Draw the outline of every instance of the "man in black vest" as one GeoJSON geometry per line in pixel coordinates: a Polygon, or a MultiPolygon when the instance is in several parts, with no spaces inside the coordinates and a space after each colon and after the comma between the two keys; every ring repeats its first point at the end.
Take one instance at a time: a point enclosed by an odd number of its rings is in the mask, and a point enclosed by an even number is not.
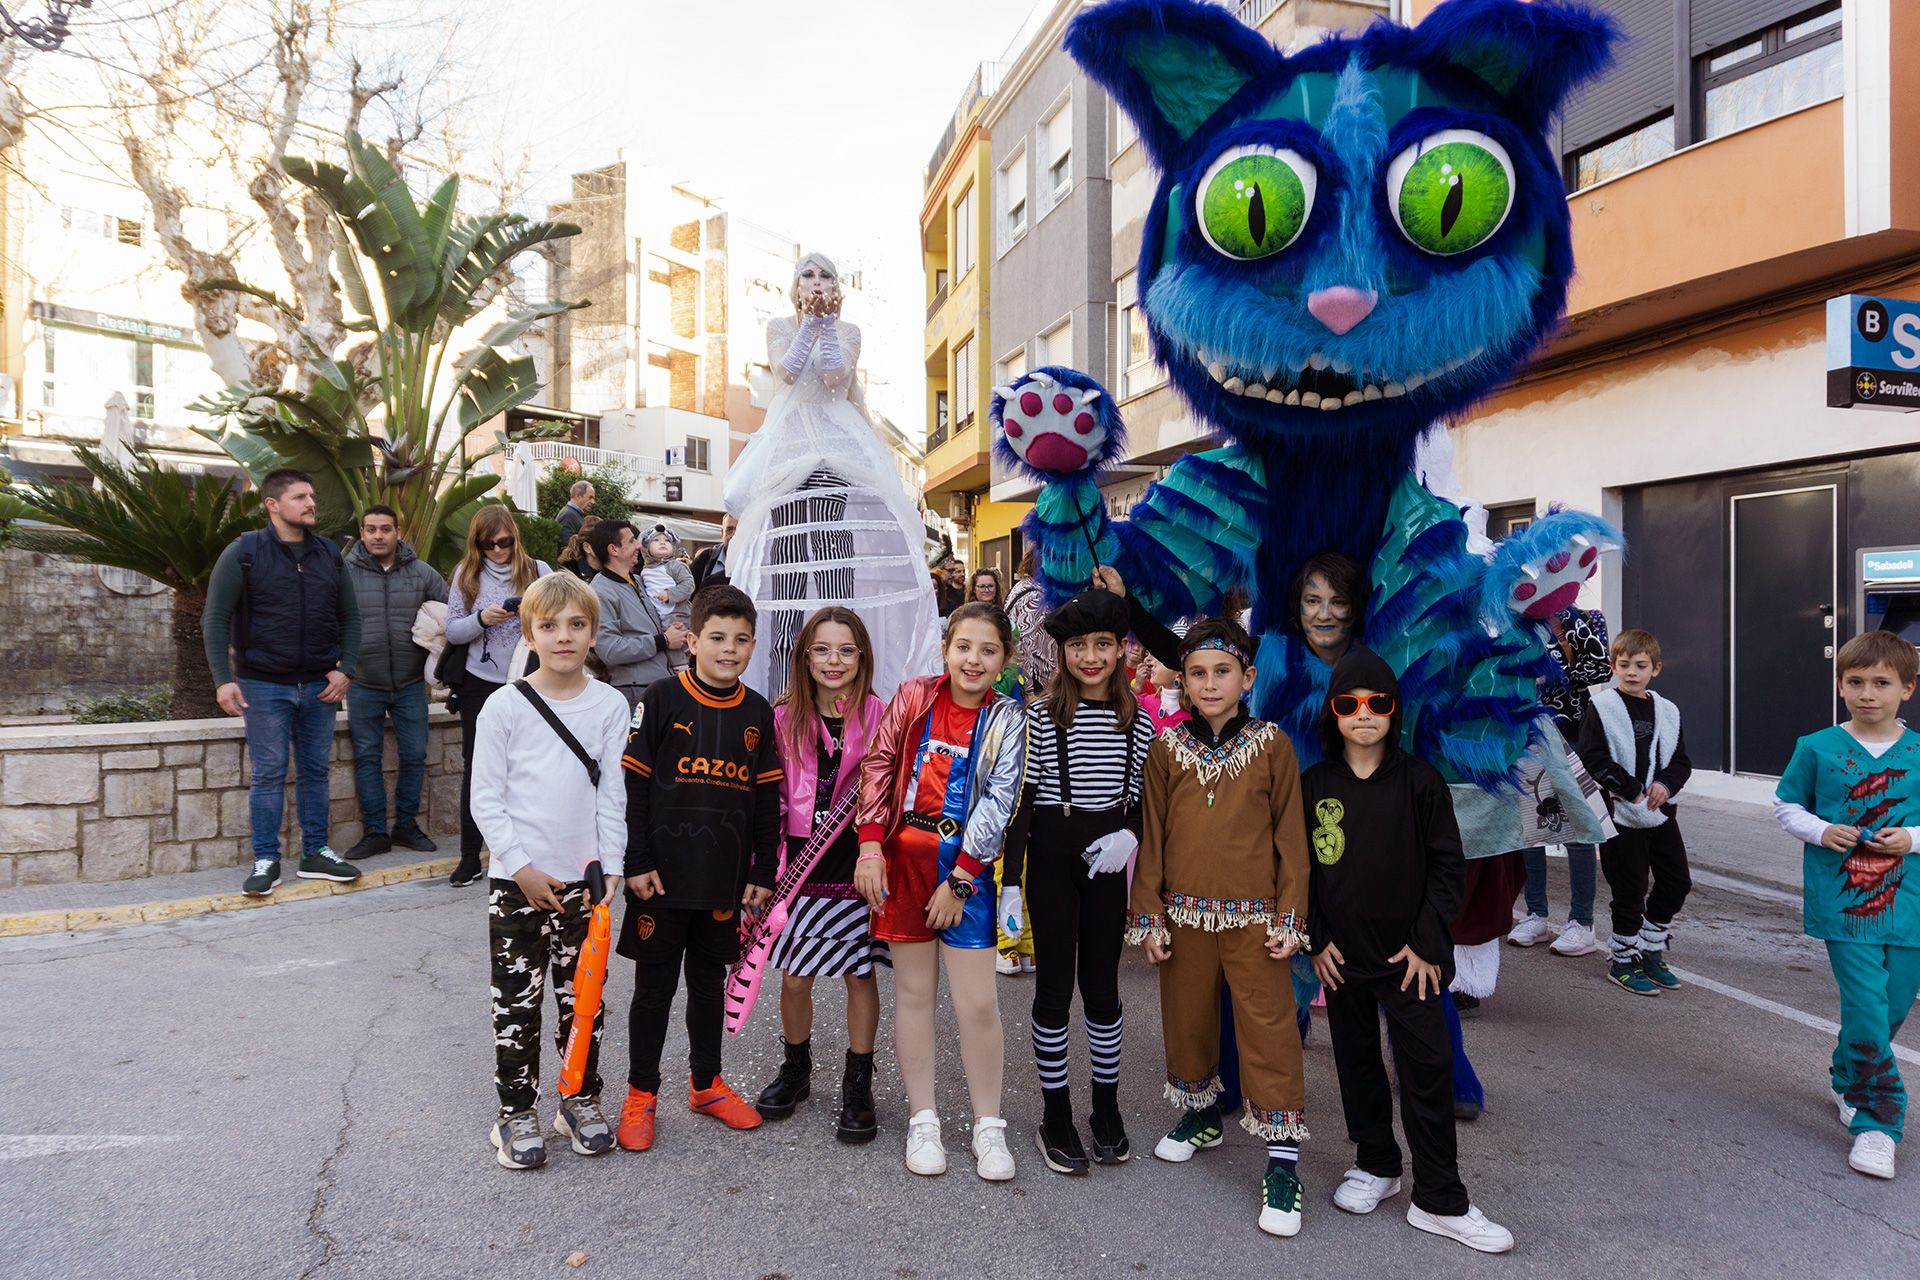
{"type": "Polygon", "coordinates": [[[361,617],[337,546],[314,533],[317,509],[311,476],[294,469],[269,472],[259,487],[269,527],[242,535],[222,553],[211,578],[202,621],[204,644],[221,707],[231,715],[244,715],[251,772],[249,809],[255,865],[242,890],[250,896],[270,896],[280,879],[280,832],[290,751],[297,775],[297,815],[304,846],[298,876],[346,883],[360,878],[358,869],[338,858],[328,846],[329,761],[338,710],[358,662],[361,617]]]}

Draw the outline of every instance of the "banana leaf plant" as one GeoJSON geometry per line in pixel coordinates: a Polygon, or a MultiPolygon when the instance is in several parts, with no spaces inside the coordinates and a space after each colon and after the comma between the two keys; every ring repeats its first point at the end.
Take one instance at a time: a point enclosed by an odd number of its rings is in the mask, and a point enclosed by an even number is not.
{"type": "MultiPolygon", "coordinates": [[[[423,558],[445,569],[458,557],[466,525],[500,478],[475,467],[513,442],[502,432],[491,446],[469,455],[458,445],[479,425],[532,399],[540,387],[533,359],[503,351],[540,321],[586,302],[544,301],[511,313],[476,337],[464,336],[465,327],[488,308],[519,256],[579,232],[578,226],[503,213],[458,216],[459,177],[450,175],[421,206],[385,153],[351,133],[347,139],[347,165],[287,157],[287,175],[316,193],[336,223],[334,266],[350,314],[345,326],[354,335],[370,335],[371,351],[364,360],[323,348],[309,337],[304,388],[234,386],[194,406],[222,422],[203,430],[258,480],[277,467],[295,466],[314,475],[323,532],[343,532],[367,505],[384,502],[398,511],[401,533],[423,558]]],[[[271,291],[235,279],[204,281],[204,289],[250,294],[300,323],[298,311],[271,291]]]]}

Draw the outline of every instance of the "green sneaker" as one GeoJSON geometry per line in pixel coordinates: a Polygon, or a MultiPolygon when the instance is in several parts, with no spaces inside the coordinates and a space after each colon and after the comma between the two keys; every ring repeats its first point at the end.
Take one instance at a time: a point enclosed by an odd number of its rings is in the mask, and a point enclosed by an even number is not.
{"type": "Polygon", "coordinates": [[[1664,959],[1664,953],[1651,951],[1643,954],[1640,963],[1640,970],[1642,974],[1663,989],[1668,990],[1677,989],[1682,985],[1681,981],[1668,966],[1664,959]]]}
{"type": "Polygon", "coordinates": [[[1609,964],[1608,978],[1614,984],[1636,995],[1657,996],[1660,992],[1659,986],[1642,971],[1641,962],[1637,961],[1632,963],[1614,962],[1609,964]]]}
{"type": "Polygon", "coordinates": [[[1302,1220],[1303,1188],[1297,1176],[1283,1167],[1274,1167],[1265,1172],[1263,1183],[1263,1205],[1258,1225],[1266,1233],[1282,1237],[1292,1237],[1300,1232],[1302,1220]]]}
{"type": "Polygon", "coordinates": [[[360,878],[361,870],[338,858],[328,846],[303,855],[297,873],[300,878],[326,880],[338,882],[353,882],[360,878]]]}
{"type": "Polygon", "coordinates": [[[1221,1112],[1217,1105],[1199,1110],[1187,1110],[1174,1128],[1155,1145],[1154,1153],[1157,1158],[1175,1163],[1189,1161],[1197,1150],[1217,1147],[1223,1140],[1221,1112]]]}
{"type": "Polygon", "coordinates": [[[248,896],[268,897],[272,895],[281,877],[280,863],[278,859],[257,858],[254,863],[253,873],[243,881],[243,893],[248,896]]]}

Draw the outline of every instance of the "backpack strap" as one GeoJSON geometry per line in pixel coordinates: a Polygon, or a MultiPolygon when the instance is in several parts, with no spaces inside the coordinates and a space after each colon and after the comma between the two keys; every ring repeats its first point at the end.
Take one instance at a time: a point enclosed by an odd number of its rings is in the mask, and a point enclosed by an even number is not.
{"type": "Polygon", "coordinates": [[[515,686],[582,763],[587,772],[592,784],[596,788],[600,785],[601,773],[599,764],[568,729],[550,706],[524,678],[514,682],[515,686]]]}

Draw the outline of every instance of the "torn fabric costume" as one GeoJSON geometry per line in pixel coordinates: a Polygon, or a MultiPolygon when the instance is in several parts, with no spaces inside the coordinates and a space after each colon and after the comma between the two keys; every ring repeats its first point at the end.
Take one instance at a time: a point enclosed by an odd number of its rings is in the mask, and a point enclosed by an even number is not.
{"type": "MultiPolygon", "coordinates": [[[[861,340],[859,330],[832,314],[773,319],[767,330],[769,364],[782,384],[764,420],[728,473],[725,504],[739,524],[727,554],[727,574],[763,611],[762,641],[750,660],[745,680],[772,700],[784,691],[793,644],[805,618],[824,606],[844,606],[858,611],[874,642],[876,694],[888,698],[903,679],[936,670],[935,601],[923,558],[924,522],[902,484],[893,460],[869,421],[857,372],[861,340]]],[[[831,262],[809,253],[795,270],[822,265],[832,274],[831,262]]]]}
{"type": "Polygon", "coordinates": [[[1291,742],[1277,727],[1238,712],[1216,737],[1204,719],[1192,719],[1156,738],[1147,758],[1143,789],[1143,834],[1132,889],[1128,942],[1156,939],[1172,952],[1159,969],[1169,1100],[1189,1110],[1211,1107],[1219,1098],[1219,1002],[1222,977],[1232,995],[1244,1102],[1243,1128],[1267,1141],[1306,1138],[1303,1067],[1288,964],[1268,955],[1267,939],[1291,935],[1305,944],[1309,858],[1296,759],[1291,742]]]}

